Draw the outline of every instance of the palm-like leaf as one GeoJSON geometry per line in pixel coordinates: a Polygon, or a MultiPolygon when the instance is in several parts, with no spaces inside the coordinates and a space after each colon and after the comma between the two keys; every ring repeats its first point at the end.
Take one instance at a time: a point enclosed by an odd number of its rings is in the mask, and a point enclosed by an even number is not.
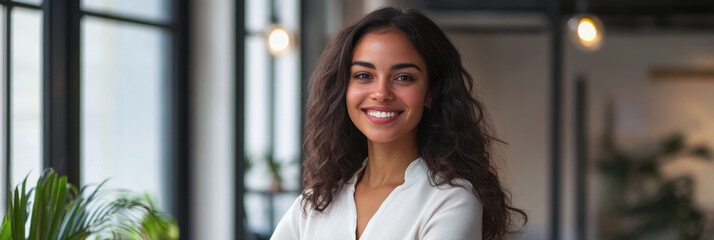
{"type": "Polygon", "coordinates": [[[16,187],[8,202],[9,209],[0,228],[0,240],[21,240],[26,238],[33,240],[81,240],[93,236],[98,239],[178,239],[178,230],[175,220],[171,217],[156,210],[149,197],[127,197],[131,194],[126,191],[105,191],[101,190],[106,180],[90,190],[90,186],[84,186],[79,190],[67,182],[67,178],[58,176],[52,169],[44,172],[34,188],[27,192],[25,179],[21,186],[16,187]],[[34,190],[34,198],[31,209],[28,201],[34,190]],[[29,216],[30,223],[29,230],[25,227],[29,216]]]}

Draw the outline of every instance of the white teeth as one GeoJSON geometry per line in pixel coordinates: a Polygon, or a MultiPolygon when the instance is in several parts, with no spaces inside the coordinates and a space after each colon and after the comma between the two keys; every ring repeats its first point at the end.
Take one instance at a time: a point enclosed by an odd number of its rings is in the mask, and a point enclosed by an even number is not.
{"type": "Polygon", "coordinates": [[[399,113],[395,112],[385,112],[369,110],[367,113],[368,115],[379,118],[390,118],[395,116],[399,113]]]}

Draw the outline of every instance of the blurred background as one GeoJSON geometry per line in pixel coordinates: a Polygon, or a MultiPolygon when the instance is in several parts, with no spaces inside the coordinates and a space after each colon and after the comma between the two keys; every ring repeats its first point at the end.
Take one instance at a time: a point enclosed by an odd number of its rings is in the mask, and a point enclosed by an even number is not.
{"type": "Polygon", "coordinates": [[[709,0],[472,0],[236,0],[12,0],[0,0],[0,102],[2,107],[0,192],[6,193],[25,178],[36,179],[44,168],[53,167],[76,184],[97,183],[109,177],[109,187],[149,193],[160,207],[178,218],[182,239],[267,239],[284,213],[301,191],[301,139],[308,79],[329,36],[382,5],[418,9],[434,20],[460,51],[465,68],[475,77],[474,93],[484,102],[498,136],[508,144],[497,145],[495,153],[505,185],[511,189],[514,205],[527,211],[529,219],[521,239],[714,239],[714,165],[710,150],[714,145],[714,2],[709,0]]]}

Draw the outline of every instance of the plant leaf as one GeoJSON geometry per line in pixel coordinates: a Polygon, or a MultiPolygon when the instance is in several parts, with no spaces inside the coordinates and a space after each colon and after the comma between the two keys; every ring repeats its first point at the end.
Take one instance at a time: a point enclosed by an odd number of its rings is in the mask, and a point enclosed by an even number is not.
{"type": "Polygon", "coordinates": [[[11,222],[8,218],[8,215],[6,214],[3,220],[2,227],[0,227],[0,240],[10,240],[12,235],[11,234],[11,222]]]}
{"type": "MultiPolygon", "coordinates": [[[[48,220],[51,220],[49,230],[47,233],[48,239],[56,239],[58,234],[58,230],[61,225],[61,219],[65,216],[66,203],[71,200],[68,196],[67,177],[63,176],[64,177],[59,178],[59,182],[53,185],[53,190],[54,194],[51,202],[49,212],[50,214],[48,220]]],[[[54,180],[57,180],[56,175],[54,180]]]]}
{"type": "Polygon", "coordinates": [[[41,229],[44,219],[43,215],[45,210],[44,205],[45,195],[48,190],[44,188],[44,184],[45,178],[41,176],[37,181],[35,188],[35,196],[32,209],[32,215],[30,219],[31,224],[29,231],[29,239],[42,239],[41,229]]]}

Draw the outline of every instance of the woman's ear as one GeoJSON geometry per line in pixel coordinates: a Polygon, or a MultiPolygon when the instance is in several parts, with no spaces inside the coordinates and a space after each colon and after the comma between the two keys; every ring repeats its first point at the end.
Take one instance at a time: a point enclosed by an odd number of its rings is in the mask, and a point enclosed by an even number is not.
{"type": "Polygon", "coordinates": [[[430,107],[434,102],[436,97],[439,96],[441,87],[440,84],[437,84],[433,86],[429,86],[429,88],[427,91],[427,92],[425,100],[425,106],[430,107]]]}

